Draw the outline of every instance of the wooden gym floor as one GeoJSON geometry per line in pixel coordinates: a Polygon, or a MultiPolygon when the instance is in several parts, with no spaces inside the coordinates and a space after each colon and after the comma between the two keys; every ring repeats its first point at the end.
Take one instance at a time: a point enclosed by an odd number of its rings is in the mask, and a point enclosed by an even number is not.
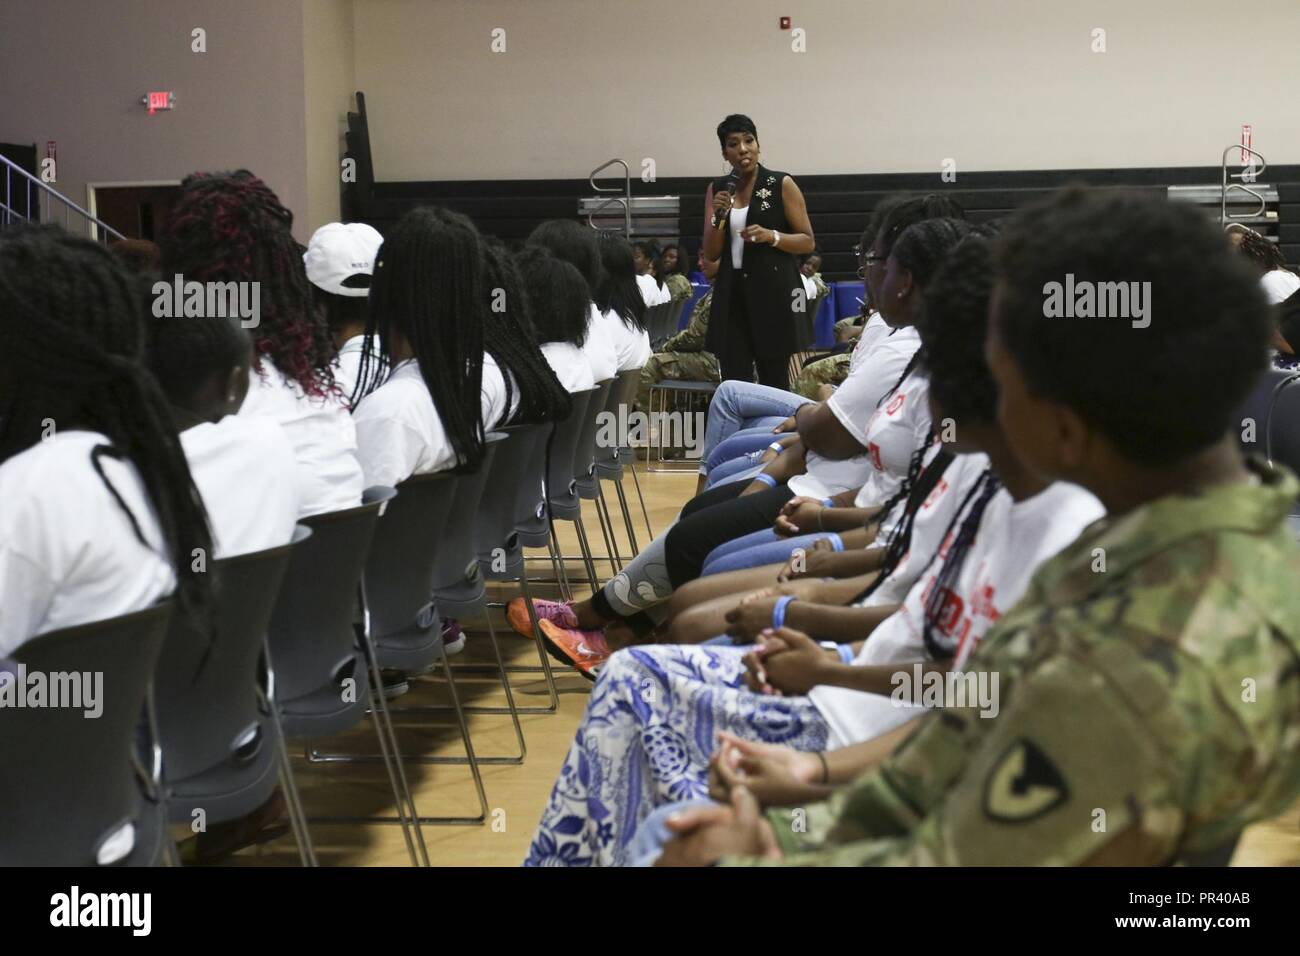
{"type": "MultiPolygon", "coordinates": [[[[489,812],[487,824],[422,827],[433,866],[518,866],[522,861],[555,778],[586,705],[590,684],[583,677],[556,666],[559,707],[557,713],[519,716],[528,752],[522,765],[481,765],[489,812]]],[[[479,806],[467,765],[415,764],[411,755],[464,757],[464,749],[453,715],[449,714],[400,721],[398,730],[409,780],[420,813],[425,816],[474,816],[479,806]]],[[[300,746],[293,750],[294,770],[309,815],[393,816],[393,799],[382,764],[308,764],[300,746]]],[[[320,864],[326,866],[407,866],[409,861],[401,830],[396,824],[369,823],[360,825],[312,824],[311,831],[320,864]]],[[[1285,815],[1246,830],[1233,865],[1300,866],[1300,802],[1285,815]]],[[[654,530],[661,533],[694,491],[695,472],[647,474],[639,462],[638,473],[654,530]]],[[[519,754],[509,715],[469,715],[470,734],[478,757],[519,754]]],[[[298,866],[298,854],[291,834],[243,851],[229,861],[234,865],[298,866]]],[[[495,674],[457,672],[455,683],[463,704],[504,705],[505,694],[495,674]]],[[[502,654],[510,664],[538,664],[536,645],[514,633],[499,609],[491,612],[502,654]]],[[[393,708],[450,703],[440,671],[412,683],[412,692],[392,702],[393,708]]],[[[454,667],[494,662],[485,623],[472,621],[465,651],[451,659],[454,667]]],[[[318,749],[341,753],[376,754],[375,738],[368,722],[345,736],[316,744],[318,749]]],[[[512,674],[516,704],[526,707],[547,704],[547,690],[541,674],[512,674]]],[[[624,483],[639,544],[649,540],[630,475],[624,483]]],[[[612,485],[604,484],[624,561],[629,557],[629,546],[612,485]]],[[[584,521],[594,552],[605,553],[593,505],[584,503],[584,521]]],[[[579,554],[572,523],[559,523],[565,555],[579,554]]],[[[489,587],[494,602],[517,596],[517,584],[489,587]]],[[[573,560],[566,567],[580,597],[591,589],[575,585],[583,573],[581,563],[573,560]]],[[[552,576],[548,561],[529,561],[531,576],[552,576]]],[[[603,580],[610,575],[609,562],[596,561],[597,577],[603,580]]],[[[555,587],[536,585],[535,596],[556,597],[555,587]]],[[[545,559],[544,549],[529,554],[545,559]]]]}

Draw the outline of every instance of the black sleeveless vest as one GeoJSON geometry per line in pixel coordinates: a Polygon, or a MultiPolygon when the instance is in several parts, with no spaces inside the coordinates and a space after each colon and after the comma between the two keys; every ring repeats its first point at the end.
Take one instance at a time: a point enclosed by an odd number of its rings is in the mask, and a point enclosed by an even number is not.
{"type": "MultiPolygon", "coordinates": [[[[741,270],[733,268],[731,256],[731,221],[729,216],[723,227],[723,245],[718,273],[714,285],[706,347],[716,355],[723,354],[732,317],[730,313],[731,290],[735,282],[744,282],[749,324],[757,358],[776,358],[788,356],[796,350],[795,303],[803,298],[796,257],[767,244],[745,243],[741,270]]],[[[759,225],[787,235],[792,231],[787,220],[782,195],[782,183],[788,174],[768,169],[759,164],[747,214],[746,225],[759,225]]]]}

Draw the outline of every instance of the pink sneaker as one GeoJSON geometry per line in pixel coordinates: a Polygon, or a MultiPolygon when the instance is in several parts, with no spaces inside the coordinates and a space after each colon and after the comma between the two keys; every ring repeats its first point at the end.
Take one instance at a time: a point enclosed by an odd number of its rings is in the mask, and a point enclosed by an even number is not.
{"type": "MultiPolygon", "coordinates": [[[[533,602],[533,609],[539,621],[551,621],[564,628],[578,628],[578,622],[568,602],[560,602],[538,599],[533,602]]],[[[533,637],[532,625],[524,598],[518,597],[508,602],[506,610],[507,618],[513,629],[522,636],[529,638],[533,637]]]]}

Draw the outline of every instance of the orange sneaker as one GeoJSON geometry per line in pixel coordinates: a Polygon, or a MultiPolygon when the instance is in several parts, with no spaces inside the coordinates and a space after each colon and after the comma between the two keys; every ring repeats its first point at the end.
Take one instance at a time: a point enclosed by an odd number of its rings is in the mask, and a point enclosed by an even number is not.
{"type": "Polygon", "coordinates": [[[602,631],[560,627],[551,620],[543,619],[539,621],[544,645],[550,654],[558,660],[577,669],[587,679],[595,681],[601,667],[611,654],[602,631]]]}
{"type": "MultiPolygon", "coordinates": [[[[534,612],[539,621],[552,621],[564,628],[578,628],[577,619],[568,603],[537,599],[533,603],[534,612]]],[[[530,639],[534,636],[527,606],[523,597],[517,597],[508,602],[506,608],[506,616],[512,628],[519,634],[530,639]]]]}

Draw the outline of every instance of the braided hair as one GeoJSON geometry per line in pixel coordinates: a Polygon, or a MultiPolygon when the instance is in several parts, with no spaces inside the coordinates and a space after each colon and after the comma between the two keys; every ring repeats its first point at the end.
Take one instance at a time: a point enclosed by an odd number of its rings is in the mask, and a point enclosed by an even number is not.
{"type": "Polygon", "coordinates": [[[176,574],[178,602],[182,611],[200,619],[211,610],[210,576],[193,570],[192,559],[195,548],[211,555],[212,543],[205,512],[159,385],[145,369],[144,287],[101,245],[50,226],[25,229],[0,242],[0,333],[6,345],[0,351],[0,377],[10,385],[0,416],[0,463],[30,448],[41,439],[45,420],[53,420],[59,429],[88,429],[104,435],[110,444],[95,449],[91,463],[144,544],[140,526],[102,471],[100,457],[126,459],[136,468],[158,520],[167,553],[176,574]]]}
{"type": "Polygon", "coordinates": [[[484,259],[490,302],[484,334],[485,351],[493,357],[501,369],[506,383],[506,409],[513,407],[515,390],[519,393],[518,406],[512,423],[531,424],[565,419],[571,410],[571,398],[540,350],[530,318],[529,300],[518,270],[504,245],[493,239],[484,242],[484,259]],[[500,290],[504,308],[498,312],[496,290],[500,290]]]}
{"type": "Polygon", "coordinates": [[[566,342],[580,348],[585,344],[588,335],[589,309],[589,294],[582,276],[573,265],[555,256],[544,247],[527,246],[516,254],[515,259],[531,307],[530,315],[539,343],[566,342]]]}
{"type": "Polygon", "coordinates": [[[1290,271],[1280,247],[1258,232],[1240,224],[1233,224],[1226,229],[1229,234],[1241,238],[1236,247],[1238,253],[1255,263],[1263,274],[1276,270],[1285,270],[1290,271]]]}
{"type": "Polygon", "coordinates": [[[986,469],[971,488],[944,535],[943,542],[934,558],[940,558],[943,563],[938,575],[926,592],[922,633],[923,641],[928,652],[935,659],[945,659],[953,656],[955,648],[940,644],[935,633],[970,550],[975,541],[987,504],[1002,486],[998,476],[990,469],[986,469]],[[961,523],[954,536],[953,527],[960,518],[961,523]]]}
{"type": "Polygon", "coordinates": [[[237,319],[220,317],[188,317],[182,319],[166,317],[154,319],[147,335],[147,366],[172,405],[194,410],[194,396],[215,374],[227,375],[232,369],[244,367],[249,362],[250,338],[237,319]]]}
{"type": "Polygon", "coordinates": [[[470,220],[461,214],[437,207],[420,207],[405,214],[394,227],[377,253],[370,293],[370,310],[358,379],[358,398],[377,388],[384,367],[391,370],[395,335],[408,342],[461,469],[475,472],[483,458],[485,432],[480,401],[485,328],[490,320],[480,235],[470,220]],[[375,337],[379,342],[378,356],[372,356],[375,337]]]}
{"type": "Polygon", "coordinates": [[[528,237],[527,244],[531,246],[541,246],[548,249],[556,256],[574,266],[582,275],[588,289],[587,300],[594,301],[596,290],[600,287],[602,270],[601,259],[596,232],[572,220],[547,220],[538,225],[528,237]]]}
{"type": "Polygon", "coordinates": [[[181,194],[171,211],[161,242],[164,278],[180,273],[187,280],[259,282],[259,323],[253,332],[256,357],[268,357],[278,370],[310,396],[319,397],[336,391],[331,367],[335,351],[329,329],[315,298],[303,264],[303,249],[291,235],[292,214],[265,183],[245,169],[230,173],[194,173],[182,181],[181,194]]]}
{"type": "Polygon", "coordinates": [[[644,331],[646,306],[636,279],[636,273],[631,248],[623,239],[607,233],[602,233],[599,242],[603,274],[594,299],[598,310],[603,313],[613,311],[628,328],[636,332],[644,331]]]}

